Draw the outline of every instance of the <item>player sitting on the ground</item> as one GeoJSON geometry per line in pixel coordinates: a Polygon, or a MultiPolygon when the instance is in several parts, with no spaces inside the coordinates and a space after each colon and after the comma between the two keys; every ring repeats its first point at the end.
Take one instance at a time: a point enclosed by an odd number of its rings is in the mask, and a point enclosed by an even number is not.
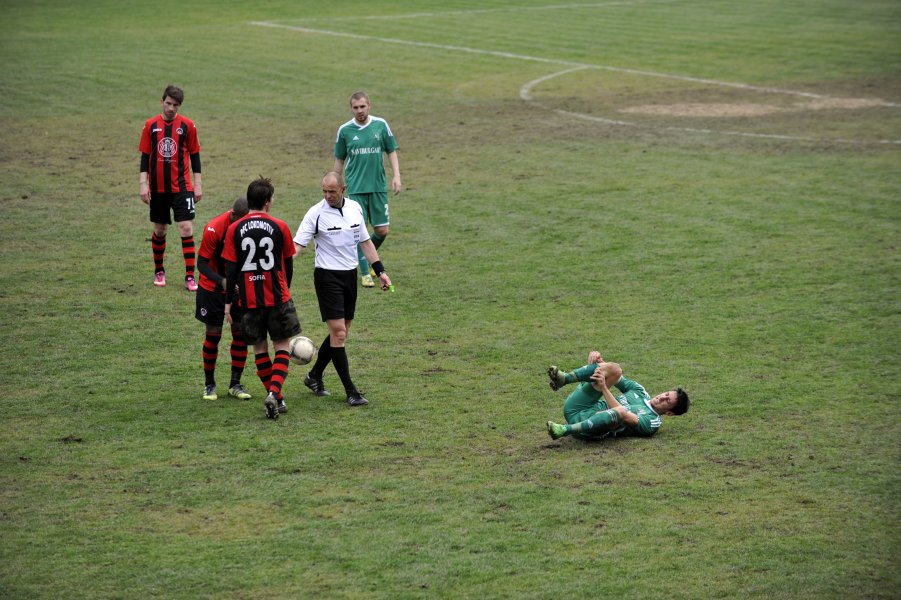
{"type": "Polygon", "coordinates": [[[658,431],[662,423],[661,415],[682,415],[689,409],[689,398],[685,391],[679,388],[651,397],[640,384],[622,376],[622,369],[618,363],[604,362],[599,352],[591,351],[588,358],[589,364],[566,373],[555,366],[549,367],[550,387],[556,391],[568,383],[583,382],[567,397],[563,409],[566,425],[547,421],[547,432],[555,440],[570,434],[583,439],[596,439],[615,436],[650,436],[658,431]],[[609,384],[614,386],[622,393],[618,398],[609,390],[609,384]]]}

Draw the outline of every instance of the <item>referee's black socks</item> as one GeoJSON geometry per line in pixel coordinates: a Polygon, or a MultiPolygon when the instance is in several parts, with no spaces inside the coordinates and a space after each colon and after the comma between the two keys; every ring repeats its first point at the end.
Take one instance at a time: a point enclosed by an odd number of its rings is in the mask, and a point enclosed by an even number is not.
{"type": "Polygon", "coordinates": [[[346,351],[344,347],[331,348],[332,361],[345,389],[347,394],[357,391],[351,379],[346,351]]]}

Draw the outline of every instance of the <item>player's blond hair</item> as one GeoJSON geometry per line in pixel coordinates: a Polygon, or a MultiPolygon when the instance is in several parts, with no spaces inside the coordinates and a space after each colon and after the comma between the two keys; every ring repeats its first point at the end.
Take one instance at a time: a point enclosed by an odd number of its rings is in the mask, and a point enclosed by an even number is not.
{"type": "Polygon", "coordinates": [[[349,104],[353,104],[354,100],[365,99],[368,104],[371,103],[369,97],[365,92],[361,91],[357,91],[352,94],[349,99],[349,104]]]}

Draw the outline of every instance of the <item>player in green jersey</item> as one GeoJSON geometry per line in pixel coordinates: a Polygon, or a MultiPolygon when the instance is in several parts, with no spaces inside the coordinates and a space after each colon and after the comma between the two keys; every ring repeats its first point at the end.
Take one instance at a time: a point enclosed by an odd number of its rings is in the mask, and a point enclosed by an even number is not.
{"type": "Polygon", "coordinates": [[[619,363],[604,362],[599,352],[591,351],[588,364],[569,372],[565,372],[552,365],[548,370],[551,388],[556,391],[567,384],[580,382],[580,386],[567,397],[563,409],[566,425],[547,421],[547,431],[554,440],[570,435],[584,439],[596,439],[615,436],[650,436],[656,433],[662,424],[662,416],[683,415],[689,409],[689,398],[685,391],[680,388],[662,393],[652,398],[640,384],[624,377],[619,363]],[[622,394],[615,396],[608,388],[613,385],[622,394]]]}
{"type": "MultiPolygon", "coordinates": [[[[391,184],[392,190],[395,195],[401,192],[401,180],[396,140],[386,120],[370,115],[370,102],[366,93],[359,91],[350,96],[349,104],[354,118],[339,127],[334,148],[335,163],[333,171],[343,175],[346,183],[346,195],[360,204],[363,209],[364,219],[374,228],[371,238],[377,250],[389,233],[389,209],[384,157],[388,158],[393,174],[391,184]]],[[[358,255],[363,287],[374,287],[375,283],[370,273],[369,262],[359,250],[358,255]]]]}

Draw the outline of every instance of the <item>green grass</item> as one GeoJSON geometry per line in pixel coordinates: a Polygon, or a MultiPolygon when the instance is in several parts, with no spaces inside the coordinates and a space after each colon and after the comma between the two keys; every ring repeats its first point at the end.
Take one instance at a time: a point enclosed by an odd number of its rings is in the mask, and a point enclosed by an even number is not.
{"type": "MultiPolygon", "coordinates": [[[[1,9],[0,310],[0,372],[0,596],[11,598],[484,598],[896,598],[899,594],[899,314],[900,148],[901,114],[901,10],[896,2],[686,0],[624,3],[450,2],[65,3],[6,2],[1,9]],[[137,196],[137,134],[169,81],[187,90],[183,112],[199,124],[205,187],[195,230],[227,207],[258,173],[274,178],[276,214],[295,228],[317,193],[350,92],[364,88],[398,135],[405,193],[392,200],[392,232],[381,253],[398,289],[394,295],[363,290],[348,347],[353,375],[373,404],[358,411],[308,393],[295,366],[285,386],[291,412],[274,423],[263,418],[262,392],[251,363],[244,374],[255,400],[202,403],[201,324],[193,320],[193,298],[177,285],[153,289],[146,209],[137,196]],[[694,398],[688,416],[668,419],[658,437],[596,443],[549,441],[543,423],[560,417],[563,394],[549,391],[542,374],[548,363],[576,367],[596,347],[654,393],[681,384],[694,398]],[[762,116],[645,116],[620,111],[637,105],[762,104],[782,109],[762,116]],[[884,103],[854,108],[798,109],[791,95],[652,76],[647,72],[884,103]],[[536,84],[532,103],[519,99],[522,86],[568,68],[567,62],[595,66],[536,84]],[[366,39],[253,26],[252,20],[350,34],[366,39]],[[579,115],[629,121],[629,126],[583,120],[579,115]]],[[[306,254],[298,261],[294,289],[305,333],[319,344],[322,337],[306,254]]],[[[180,260],[170,238],[169,277],[176,283],[180,260]]],[[[341,386],[331,370],[325,382],[335,393],[341,386]]]]}

